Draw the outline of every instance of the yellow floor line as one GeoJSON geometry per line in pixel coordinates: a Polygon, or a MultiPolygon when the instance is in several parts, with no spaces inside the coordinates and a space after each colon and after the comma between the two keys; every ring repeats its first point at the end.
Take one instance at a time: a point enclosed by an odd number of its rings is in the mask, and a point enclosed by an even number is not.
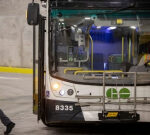
{"type": "Polygon", "coordinates": [[[22,68],[8,67],[0,67],[0,72],[14,73],[19,73],[28,74],[32,74],[33,73],[33,69],[27,68],[22,68]]]}

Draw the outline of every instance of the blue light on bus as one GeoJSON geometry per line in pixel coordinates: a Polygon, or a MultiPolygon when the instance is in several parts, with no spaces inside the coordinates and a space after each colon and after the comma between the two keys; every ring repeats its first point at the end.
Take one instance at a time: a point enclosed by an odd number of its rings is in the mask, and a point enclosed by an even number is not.
{"type": "Polygon", "coordinates": [[[104,70],[107,70],[107,64],[108,63],[104,62],[104,70]]]}

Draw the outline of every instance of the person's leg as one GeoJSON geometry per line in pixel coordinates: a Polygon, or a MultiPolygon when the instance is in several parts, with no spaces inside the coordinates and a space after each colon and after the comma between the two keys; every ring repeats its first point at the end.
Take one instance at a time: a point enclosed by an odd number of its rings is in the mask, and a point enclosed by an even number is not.
{"type": "Polygon", "coordinates": [[[0,118],[2,122],[5,126],[9,125],[11,122],[11,121],[4,113],[0,108],[0,118]]]}
{"type": "Polygon", "coordinates": [[[4,113],[0,108],[0,118],[2,122],[6,127],[6,132],[5,130],[4,134],[7,135],[11,132],[15,125],[16,124],[12,122],[4,113]]]}

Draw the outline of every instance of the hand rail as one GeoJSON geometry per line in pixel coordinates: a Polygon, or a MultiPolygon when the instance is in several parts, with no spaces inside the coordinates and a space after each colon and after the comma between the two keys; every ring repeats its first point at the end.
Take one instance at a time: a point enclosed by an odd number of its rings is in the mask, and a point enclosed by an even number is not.
{"type": "Polygon", "coordinates": [[[75,68],[65,68],[64,70],[64,74],[68,73],[66,72],[69,71],[79,71],[83,70],[83,68],[79,68],[77,67],[75,68]]]}
{"type": "Polygon", "coordinates": [[[109,73],[113,72],[114,73],[119,73],[124,71],[118,70],[84,70],[82,71],[77,71],[73,74],[76,75],[79,73],[105,73],[103,72],[109,73]]]}

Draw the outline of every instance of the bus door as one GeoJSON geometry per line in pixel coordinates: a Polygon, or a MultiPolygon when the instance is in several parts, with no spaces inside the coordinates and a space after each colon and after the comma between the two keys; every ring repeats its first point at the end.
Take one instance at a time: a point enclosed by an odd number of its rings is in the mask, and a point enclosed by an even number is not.
{"type": "Polygon", "coordinates": [[[38,120],[40,120],[43,113],[44,101],[44,47],[45,29],[45,17],[41,16],[39,12],[39,4],[33,2],[28,4],[27,16],[27,20],[28,24],[33,26],[33,113],[38,115],[38,120]]]}
{"type": "MultiPolygon", "coordinates": [[[[45,24],[45,18],[41,16],[40,15],[39,20],[38,33],[36,33],[36,28],[32,28],[34,29],[34,34],[36,34],[33,36],[35,41],[36,41],[35,37],[37,37],[36,35],[39,35],[38,36],[38,45],[34,45],[33,48],[33,53],[34,51],[33,56],[33,113],[38,115],[38,120],[40,120],[43,109],[42,110],[44,103],[43,104],[44,96],[44,46],[45,24]]],[[[34,25],[33,27],[35,27],[34,25]]]]}
{"type": "Polygon", "coordinates": [[[39,25],[37,26],[33,26],[33,37],[34,41],[33,50],[33,113],[38,115],[38,120],[40,120],[43,111],[44,101],[43,103],[44,99],[44,49],[45,27],[45,18],[41,16],[39,18],[39,25]],[[36,38],[37,37],[39,38],[36,38]],[[39,44],[36,44],[37,43],[39,44]]]}
{"type": "Polygon", "coordinates": [[[39,20],[39,28],[38,37],[39,35],[38,41],[39,39],[38,44],[38,119],[39,121],[41,117],[44,112],[44,94],[45,96],[44,87],[44,50],[45,46],[44,48],[45,34],[45,17],[44,17],[40,15],[39,20]]]}

